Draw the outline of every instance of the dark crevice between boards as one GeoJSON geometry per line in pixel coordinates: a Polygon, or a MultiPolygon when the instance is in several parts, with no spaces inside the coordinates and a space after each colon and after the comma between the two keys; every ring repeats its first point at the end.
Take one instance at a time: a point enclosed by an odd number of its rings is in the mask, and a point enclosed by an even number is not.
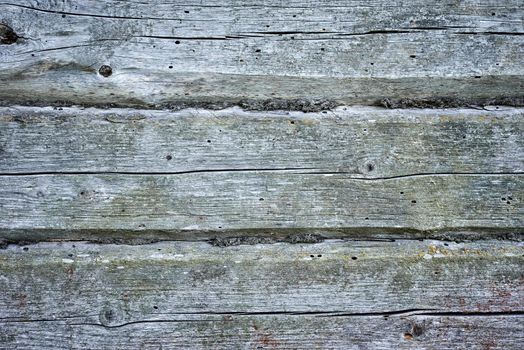
{"type": "Polygon", "coordinates": [[[357,228],[342,228],[320,229],[313,228],[249,229],[221,230],[198,230],[192,231],[139,229],[141,230],[65,230],[61,229],[19,230],[0,231],[0,249],[5,249],[10,245],[24,246],[44,242],[62,243],[69,242],[83,242],[97,244],[127,245],[131,246],[151,244],[161,242],[204,242],[217,247],[226,247],[244,245],[288,243],[286,244],[311,244],[320,243],[326,240],[339,240],[345,242],[392,242],[406,240],[416,241],[433,240],[455,243],[494,240],[524,242],[524,229],[520,228],[451,228],[432,230],[421,230],[410,228],[393,228],[359,227],[357,228]]]}
{"type": "Polygon", "coordinates": [[[382,99],[378,105],[390,109],[422,109],[428,108],[432,109],[451,108],[467,108],[482,109],[489,106],[503,106],[520,107],[524,106],[524,96],[512,96],[510,97],[484,98],[482,99],[466,99],[455,97],[445,97],[421,98],[415,99],[416,98],[382,99]]]}
{"type": "MultiPolygon", "coordinates": [[[[233,107],[239,107],[246,111],[257,112],[271,111],[300,112],[308,113],[332,111],[339,107],[349,107],[353,105],[380,107],[390,109],[436,109],[455,108],[484,109],[491,106],[524,107],[524,95],[517,95],[504,97],[484,98],[434,97],[420,98],[402,98],[360,99],[351,104],[333,100],[321,99],[288,99],[274,98],[270,99],[214,100],[208,100],[204,98],[191,100],[182,100],[156,104],[148,103],[136,98],[120,98],[112,102],[91,102],[83,101],[76,103],[66,100],[58,100],[46,99],[45,101],[28,99],[20,100],[16,98],[0,99],[0,106],[7,107],[15,105],[37,107],[75,107],[108,109],[115,108],[162,109],[168,109],[172,111],[177,111],[187,109],[198,109],[221,110],[233,107]]],[[[90,67],[85,69],[95,72],[94,68],[90,67]]]]}

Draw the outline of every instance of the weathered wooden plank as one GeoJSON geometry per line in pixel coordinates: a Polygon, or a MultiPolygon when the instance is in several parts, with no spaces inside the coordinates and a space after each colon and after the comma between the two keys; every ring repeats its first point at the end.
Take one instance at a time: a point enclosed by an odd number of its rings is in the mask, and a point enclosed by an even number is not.
{"type": "Polygon", "coordinates": [[[371,231],[386,232],[471,232],[520,233],[524,223],[524,175],[422,175],[383,179],[353,178],[344,174],[318,174],[301,171],[219,171],[188,173],[170,175],[70,174],[3,176],[0,185],[0,237],[10,239],[90,239],[106,236],[119,237],[136,233],[152,233],[168,239],[207,237],[222,232],[249,235],[251,230],[273,232],[306,229],[312,229],[323,235],[337,235],[371,231]]]}
{"type": "Polygon", "coordinates": [[[393,242],[351,242],[329,241],[317,244],[278,244],[228,247],[222,248],[196,242],[167,242],[141,246],[96,245],[77,242],[56,244],[44,243],[24,247],[12,246],[0,251],[0,338],[0,346],[11,349],[68,348],[118,349],[122,348],[165,349],[185,347],[198,348],[295,348],[312,347],[345,349],[432,348],[447,349],[466,348],[519,349],[523,338],[524,262],[524,246],[520,243],[488,241],[473,243],[418,242],[409,240],[393,242]]]}
{"type": "Polygon", "coordinates": [[[524,173],[524,109],[509,108],[491,111],[466,109],[416,110],[389,110],[367,107],[344,107],[325,113],[277,112],[246,112],[236,108],[220,111],[198,110],[184,110],[178,112],[116,109],[104,110],[69,108],[63,109],[19,107],[15,108],[0,108],[0,174],[94,172],[171,173],[195,171],[238,170],[302,169],[312,172],[342,172],[349,177],[368,178],[381,178],[419,174],[463,173],[524,173]]]}
{"type": "MultiPolygon", "coordinates": [[[[229,1],[169,3],[162,2],[80,1],[47,2],[23,0],[0,4],[4,26],[0,56],[0,99],[9,102],[139,106],[230,105],[245,99],[330,100],[328,104],[315,107],[321,108],[335,104],[376,104],[385,99],[449,97],[459,99],[454,104],[502,102],[522,105],[523,7],[519,0],[490,1],[482,0],[464,2],[419,0],[407,2],[375,1],[296,1],[284,3],[275,0],[261,3],[229,1]]],[[[302,104],[287,103],[294,108],[303,109],[302,104]]],[[[265,108],[274,108],[272,104],[261,104],[265,108]]],[[[259,103],[246,104],[259,109],[259,103]]]]}
{"type": "Polygon", "coordinates": [[[370,316],[354,317],[339,316],[331,317],[300,315],[257,315],[253,316],[231,315],[202,316],[195,320],[182,315],[178,321],[137,323],[118,328],[106,328],[95,325],[84,324],[68,325],[63,322],[49,321],[14,323],[8,322],[2,324],[0,344],[6,344],[2,349],[16,350],[65,349],[138,349],[143,350],[194,349],[313,349],[368,350],[411,349],[474,350],[520,350],[524,341],[524,316],[501,316],[485,317],[479,316],[459,317],[438,316],[374,317],[370,316]]]}

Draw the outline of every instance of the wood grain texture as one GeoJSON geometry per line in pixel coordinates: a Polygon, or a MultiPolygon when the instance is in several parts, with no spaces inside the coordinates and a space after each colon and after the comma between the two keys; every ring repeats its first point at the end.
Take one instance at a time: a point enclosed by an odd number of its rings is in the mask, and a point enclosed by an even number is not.
{"type": "Polygon", "coordinates": [[[523,88],[523,5],[519,0],[490,1],[478,0],[465,2],[420,0],[407,2],[375,1],[293,1],[284,3],[274,0],[263,3],[225,0],[202,3],[198,1],[165,3],[159,0],[146,2],[98,1],[52,1],[21,0],[1,2],[2,22],[15,32],[17,40],[9,45],[0,45],[0,99],[10,103],[45,103],[98,105],[109,104],[144,107],[198,105],[219,107],[239,103],[244,99],[327,100],[334,104],[376,104],[385,99],[449,97],[461,100],[463,104],[518,100],[522,104],[523,88]],[[104,64],[112,67],[112,75],[105,77],[97,72],[104,64]]]}
{"type": "Polygon", "coordinates": [[[520,235],[524,222],[523,195],[524,146],[522,108],[489,111],[457,110],[388,111],[376,108],[341,108],[329,113],[259,113],[230,109],[222,111],[188,110],[179,112],[155,111],[56,109],[18,107],[1,109],[0,237],[6,239],[87,239],[137,236],[167,239],[207,239],[216,235],[284,235],[309,229],[328,237],[368,234],[397,233],[425,235],[455,233],[520,235]]]}
{"type": "Polygon", "coordinates": [[[49,175],[3,176],[0,185],[0,233],[3,238],[39,237],[88,239],[101,235],[121,236],[127,233],[156,233],[161,237],[173,239],[208,236],[235,231],[249,234],[249,230],[274,231],[313,229],[324,235],[352,233],[371,230],[387,232],[395,231],[439,233],[482,230],[500,233],[520,232],[524,224],[524,207],[523,203],[524,175],[428,175],[379,180],[355,179],[343,174],[310,174],[291,171],[239,172],[226,171],[168,175],[49,175]]]}
{"type": "Polygon", "coordinates": [[[103,110],[71,108],[56,109],[48,108],[14,107],[0,109],[0,174],[93,173],[171,173],[226,170],[301,170],[311,172],[343,173],[349,177],[375,179],[420,174],[468,173],[475,174],[524,173],[524,109],[502,108],[489,111],[466,109],[412,110],[387,110],[379,108],[351,107],[339,108],[326,113],[276,112],[247,112],[234,108],[221,111],[187,110],[176,112],[116,109],[103,110]]]}
{"type": "Polygon", "coordinates": [[[492,241],[472,243],[445,243],[440,241],[354,242],[328,241],[320,244],[275,244],[218,248],[205,243],[185,242],[167,242],[141,246],[92,245],[79,242],[55,244],[45,243],[23,247],[12,246],[0,251],[0,304],[0,346],[7,349],[70,348],[110,349],[239,348],[293,349],[300,348],[359,349],[389,349],[394,347],[409,349],[519,349],[523,338],[524,248],[522,244],[492,241]]]}

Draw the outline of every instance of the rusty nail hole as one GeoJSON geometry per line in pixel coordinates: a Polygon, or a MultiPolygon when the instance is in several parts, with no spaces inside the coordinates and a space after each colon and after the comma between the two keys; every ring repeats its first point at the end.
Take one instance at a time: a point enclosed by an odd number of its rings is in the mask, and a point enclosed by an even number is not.
{"type": "Polygon", "coordinates": [[[99,70],[99,74],[105,77],[108,77],[112,75],[112,68],[110,66],[106,65],[102,65],[99,70]]]}

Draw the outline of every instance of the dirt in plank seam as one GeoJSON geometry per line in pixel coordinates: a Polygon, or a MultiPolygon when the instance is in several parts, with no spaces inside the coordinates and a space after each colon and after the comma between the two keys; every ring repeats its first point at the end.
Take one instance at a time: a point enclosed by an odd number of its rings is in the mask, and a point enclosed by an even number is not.
{"type": "MultiPolygon", "coordinates": [[[[213,110],[220,110],[237,106],[247,111],[273,111],[282,110],[286,111],[319,112],[332,110],[345,104],[332,100],[282,99],[251,99],[236,101],[207,101],[203,100],[187,101],[174,101],[169,103],[151,104],[136,99],[117,103],[85,103],[75,104],[69,101],[30,101],[0,100],[0,106],[8,106],[17,105],[37,107],[66,107],[77,106],[87,108],[91,107],[103,109],[120,108],[165,109],[176,111],[191,108],[197,108],[213,110]]],[[[378,99],[368,103],[359,103],[359,105],[366,105],[391,109],[420,109],[463,108],[481,109],[490,106],[524,107],[524,96],[519,96],[488,98],[477,98],[467,99],[447,96],[422,98],[388,98],[378,99]]]]}
{"type": "Polygon", "coordinates": [[[213,246],[222,248],[243,245],[270,244],[282,243],[295,244],[312,244],[324,242],[326,240],[339,240],[347,242],[369,242],[422,241],[427,240],[459,243],[492,240],[524,242],[524,232],[499,232],[486,234],[486,232],[478,231],[474,233],[468,232],[439,232],[420,234],[408,234],[400,235],[396,234],[368,235],[334,235],[324,236],[319,234],[305,233],[292,234],[280,237],[266,236],[228,236],[224,237],[216,236],[211,238],[198,240],[182,239],[168,239],[164,237],[155,238],[147,237],[89,237],[74,239],[54,239],[50,238],[34,239],[12,239],[0,238],[0,249],[5,249],[10,245],[24,246],[33,245],[39,243],[50,242],[54,243],[61,242],[84,242],[96,244],[129,245],[129,246],[144,245],[165,242],[206,242],[213,246]]]}

